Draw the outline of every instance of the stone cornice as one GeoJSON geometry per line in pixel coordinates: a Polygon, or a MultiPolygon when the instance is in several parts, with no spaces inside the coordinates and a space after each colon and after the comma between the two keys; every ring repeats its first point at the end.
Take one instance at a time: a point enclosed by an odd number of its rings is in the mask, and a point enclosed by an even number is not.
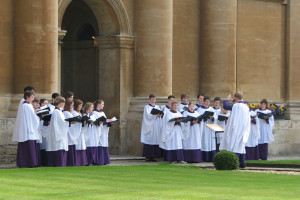
{"type": "Polygon", "coordinates": [[[121,35],[117,35],[113,36],[97,36],[95,39],[98,44],[98,46],[100,49],[109,48],[134,48],[134,42],[135,38],[133,36],[121,35]]]}

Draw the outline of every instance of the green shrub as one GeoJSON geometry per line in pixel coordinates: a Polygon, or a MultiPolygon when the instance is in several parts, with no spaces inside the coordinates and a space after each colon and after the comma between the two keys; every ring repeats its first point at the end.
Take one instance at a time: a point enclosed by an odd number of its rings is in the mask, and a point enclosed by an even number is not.
{"type": "Polygon", "coordinates": [[[214,162],[213,160],[214,165],[217,170],[234,170],[238,168],[239,166],[239,160],[236,154],[232,152],[223,150],[225,151],[222,151],[218,152],[214,158],[214,162]]]}

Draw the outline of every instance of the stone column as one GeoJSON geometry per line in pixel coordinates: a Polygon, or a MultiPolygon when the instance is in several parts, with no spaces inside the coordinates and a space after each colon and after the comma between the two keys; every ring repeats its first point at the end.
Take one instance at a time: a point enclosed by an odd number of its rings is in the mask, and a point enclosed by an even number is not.
{"type": "Polygon", "coordinates": [[[212,97],[219,96],[224,97],[231,93],[235,92],[236,88],[236,32],[237,10],[237,0],[207,0],[201,1],[200,8],[200,49],[200,91],[212,97]]]}
{"type": "Polygon", "coordinates": [[[15,12],[14,21],[15,32],[14,33],[15,42],[14,44],[15,48],[14,53],[15,58],[14,85],[14,93],[23,93],[24,86],[29,85],[33,85],[37,93],[42,94],[49,94],[58,90],[58,69],[57,65],[58,53],[58,2],[54,0],[15,0],[14,5],[15,12]]]}
{"type": "Polygon", "coordinates": [[[172,93],[172,30],[173,18],[172,14],[173,6],[173,0],[135,0],[135,33],[136,37],[135,66],[134,96],[139,97],[144,97],[149,95],[149,93],[153,93],[159,97],[166,97],[172,93]]]}
{"type": "Polygon", "coordinates": [[[63,41],[63,39],[67,33],[67,31],[65,30],[59,30],[58,33],[58,56],[57,77],[58,82],[57,83],[57,90],[55,90],[59,93],[61,93],[61,53],[63,41]]]}
{"type": "Polygon", "coordinates": [[[287,65],[286,76],[287,74],[286,87],[287,91],[286,92],[288,107],[288,115],[287,117],[293,120],[300,120],[300,80],[299,78],[300,74],[300,70],[299,66],[300,62],[300,14],[299,16],[300,10],[300,2],[296,0],[290,0],[287,6],[287,50],[287,65]]]}

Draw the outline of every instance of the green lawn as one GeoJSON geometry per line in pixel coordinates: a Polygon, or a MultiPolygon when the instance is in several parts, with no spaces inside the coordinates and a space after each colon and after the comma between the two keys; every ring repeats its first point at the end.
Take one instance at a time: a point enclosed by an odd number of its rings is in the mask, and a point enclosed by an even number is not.
{"type": "Polygon", "coordinates": [[[120,166],[69,167],[67,168],[42,168],[20,169],[4,169],[0,170],[0,199],[76,199],[165,199],[265,199],[299,199],[300,195],[300,176],[256,173],[236,171],[223,171],[207,170],[201,169],[195,166],[175,166],[167,164],[160,165],[120,166]]]}
{"type": "Polygon", "coordinates": [[[263,163],[278,164],[300,164],[300,160],[279,160],[275,161],[261,160],[247,160],[246,163],[263,163]]]}

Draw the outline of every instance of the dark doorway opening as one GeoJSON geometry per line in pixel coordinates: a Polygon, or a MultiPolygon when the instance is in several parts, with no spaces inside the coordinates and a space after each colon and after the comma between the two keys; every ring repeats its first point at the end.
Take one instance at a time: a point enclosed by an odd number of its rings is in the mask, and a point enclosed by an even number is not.
{"type": "Polygon", "coordinates": [[[99,35],[97,21],[92,11],[86,3],[81,0],[73,0],[67,8],[62,21],[62,29],[67,31],[67,33],[63,40],[61,62],[61,90],[62,94],[69,90],[75,92],[75,98],[79,98],[85,102],[90,101],[96,101],[99,97],[99,50],[94,40],[95,36],[99,35]]]}

